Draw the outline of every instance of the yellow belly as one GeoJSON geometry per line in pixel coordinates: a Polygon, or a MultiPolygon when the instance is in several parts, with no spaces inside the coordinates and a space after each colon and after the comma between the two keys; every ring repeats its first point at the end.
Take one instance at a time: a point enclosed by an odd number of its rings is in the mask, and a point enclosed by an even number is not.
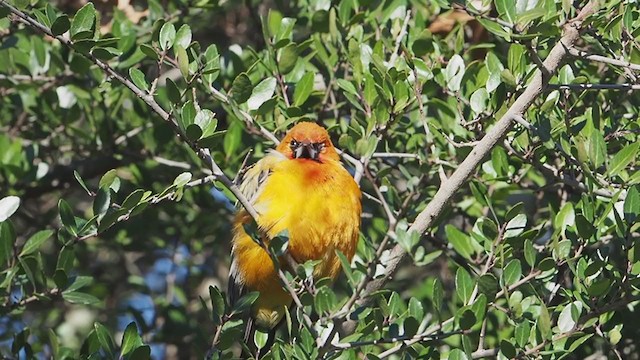
{"type": "MultiPolygon", "coordinates": [[[[313,273],[315,278],[329,277],[334,278],[340,273],[341,265],[335,250],[340,250],[350,260],[354,255],[358,238],[361,208],[360,201],[360,191],[348,172],[338,163],[321,164],[296,161],[283,161],[274,168],[255,204],[256,209],[260,214],[258,224],[272,238],[286,229],[289,233],[288,251],[299,264],[311,260],[322,260],[313,273]]],[[[271,328],[279,322],[291,300],[290,296],[282,287],[269,255],[248,236],[241,225],[235,227],[234,254],[242,282],[249,291],[259,291],[261,294],[254,306],[254,315],[258,326],[271,328]]],[[[238,223],[249,220],[244,213],[238,223]]]]}

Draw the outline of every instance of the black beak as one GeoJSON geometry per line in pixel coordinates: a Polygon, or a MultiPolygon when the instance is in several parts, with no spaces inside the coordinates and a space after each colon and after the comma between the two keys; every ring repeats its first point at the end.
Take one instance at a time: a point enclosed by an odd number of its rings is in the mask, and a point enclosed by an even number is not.
{"type": "Polygon", "coordinates": [[[292,148],[294,158],[299,158],[310,159],[315,161],[319,161],[320,147],[319,149],[320,144],[310,143],[298,143],[297,146],[293,147],[292,148]]]}

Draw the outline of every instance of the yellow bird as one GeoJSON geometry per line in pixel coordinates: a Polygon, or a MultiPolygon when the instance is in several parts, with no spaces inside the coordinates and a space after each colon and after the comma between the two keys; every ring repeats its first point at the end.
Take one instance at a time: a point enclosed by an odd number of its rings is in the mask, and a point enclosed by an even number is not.
{"type": "MultiPolygon", "coordinates": [[[[315,268],[314,278],[334,278],[340,273],[341,264],[335,250],[341,251],[350,261],[354,255],[359,235],[361,208],[361,193],[357,184],[341,163],[327,131],[322,127],[312,122],[300,122],[292,128],[277,147],[248,170],[241,185],[241,190],[258,213],[257,225],[271,239],[287,229],[289,236],[288,251],[295,261],[301,264],[309,260],[322,260],[315,268]]],[[[243,225],[252,222],[251,216],[242,208],[237,214],[235,221],[229,285],[230,302],[234,303],[243,293],[257,290],[260,294],[254,305],[244,338],[251,336],[253,326],[271,333],[269,343],[273,341],[273,329],[280,323],[286,310],[292,304],[292,299],[281,283],[269,254],[246,233],[243,225]]]]}

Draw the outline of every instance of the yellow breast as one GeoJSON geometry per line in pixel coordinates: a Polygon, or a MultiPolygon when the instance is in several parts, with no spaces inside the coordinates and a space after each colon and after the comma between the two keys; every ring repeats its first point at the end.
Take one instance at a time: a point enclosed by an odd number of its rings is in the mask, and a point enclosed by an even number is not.
{"type": "MultiPolygon", "coordinates": [[[[358,240],[361,210],[360,191],[350,174],[336,160],[319,163],[313,161],[285,160],[273,165],[271,172],[255,202],[255,207],[259,214],[258,225],[272,238],[286,229],[289,233],[288,251],[299,264],[309,260],[323,260],[315,267],[314,278],[329,277],[334,278],[339,274],[341,266],[335,250],[340,250],[350,261],[354,254],[358,240]]],[[[244,286],[250,291],[258,291],[262,294],[254,305],[254,315],[259,326],[274,327],[284,314],[284,308],[290,304],[291,299],[287,293],[283,291],[269,255],[252,240],[245,232],[241,224],[250,221],[246,213],[241,212],[236,222],[234,241],[234,254],[236,270],[244,286]]]]}
{"type": "Polygon", "coordinates": [[[259,225],[268,232],[270,236],[274,236],[287,229],[289,233],[289,252],[297,262],[302,263],[308,260],[325,260],[316,270],[315,277],[334,277],[339,273],[340,265],[335,253],[336,249],[344,253],[349,260],[353,257],[358,238],[361,208],[360,201],[360,190],[350,174],[338,163],[333,161],[322,163],[305,160],[301,161],[283,161],[276,166],[257,202],[258,208],[266,210],[260,215],[259,225]]]}

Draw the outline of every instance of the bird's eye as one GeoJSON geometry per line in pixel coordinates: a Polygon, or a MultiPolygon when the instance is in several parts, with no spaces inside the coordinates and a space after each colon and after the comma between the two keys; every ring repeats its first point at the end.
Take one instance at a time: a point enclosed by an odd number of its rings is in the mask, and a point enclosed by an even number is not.
{"type": "Polygon", "coordinates": [[[296,147],[300,144],[299,143],[297,140],[293,139],[292,141],[291,139],[290,146],[292,147],[296,147]]]}
{"type": "Polygon", "coordinates": [[[325,150],[326,146],[326,143],[321,143],[319,144],[318,145],[318,150],[321,151],[325,150]]]}

